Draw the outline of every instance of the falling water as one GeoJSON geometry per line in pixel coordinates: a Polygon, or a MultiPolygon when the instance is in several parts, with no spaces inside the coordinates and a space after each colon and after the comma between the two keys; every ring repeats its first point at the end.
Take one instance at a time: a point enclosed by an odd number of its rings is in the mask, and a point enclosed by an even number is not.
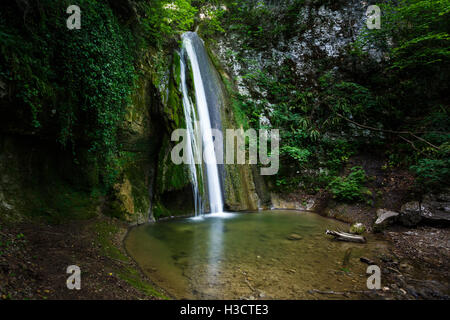
{"type": "MultiPolygon", "coordinates": [[[[206,172],[206,178],[211,213],[223,213],[223,205],[222,194],[217,163],[212,134],[211,123],[204,83],[207,79],[203,79],[199,63],[208,63],[205,61],[200,61],[197,49],[205,50],[201,41],[197,34],[193,32],[188,32],[182,35],[184,51],[181,56],[181,75],[183,102],[186,118],[187,126],[193,145],[189,141],[190,150],[192,150],[192,159],[196,158],[201,159],[201,155],[198,155],[198,143],[195,132],[199,129],[201,133],[202,150],[204,156],[206,172]],[[186,66],[184,61],[184,52],[188,55],[186,57],[189,61],[192,69],[193,79],[195,90],[196,110],[198,114],[199,124],[200,128],[196,128],[195,115],[195,109],[192,102],[189,97],[187,88],[185,70],[186,72],[186,66]],[[197,46],[193,45],[195,41],[197,46]]],[[[190,165],[191,175],[196,174],[195,166],[190,165]]],[[[198,180],[196,175],[195,177],[196,189],[195,193],[199,194],[198,189],[198,180]]]]}
{"type": "Polygon", "coordinates": [[[189,161],[190,176],[193,188],[195,212],[195,216],[200,216],[203,212],[203,203],[200,190],[199,189],[199,178],[202,179],[202,173],[201,166],[199,166],[199,171],[197,171],[196,163],[198,163],[194,157],[199,146],[197,136],[196,119],[195,106],[188,94],[188,89],[186,83],[186,69],[184,57],[184,52],[182,52],[180,62],[180,75],[183,107],[187,130],[189,134],[189,139],[186,141],[187,145],[187,156],[189,161]]]}

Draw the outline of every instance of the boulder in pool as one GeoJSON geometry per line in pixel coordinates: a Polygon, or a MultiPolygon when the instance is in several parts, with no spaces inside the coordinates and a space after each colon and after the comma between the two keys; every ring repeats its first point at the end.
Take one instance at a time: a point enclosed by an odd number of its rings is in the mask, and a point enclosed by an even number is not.
{"type": "Polygon", "coordinates": [[[287,239],[293,241],[302,240],[303,238],[303,237],[297,234],[293,233],[291,234],[288,236],[287,235],[287,239]]]}
{"type": "Polygon", "coordinates": [[[357,235],[363,234],[366,230],[365,226],[361,223],[354,223],[350,228],[350,233],[355,234],[359,234],[357,235]]]}

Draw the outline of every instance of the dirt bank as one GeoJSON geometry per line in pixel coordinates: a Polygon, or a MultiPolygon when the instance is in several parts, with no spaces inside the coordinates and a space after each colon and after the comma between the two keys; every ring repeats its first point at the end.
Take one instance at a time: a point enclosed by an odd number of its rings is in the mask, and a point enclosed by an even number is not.
{"type": "Polygon", "coordinates": [[[92,220],[72,222],[60,225],[49,225],[38,223],[7,224],[0,222],[0,299],[7,299],[160,299],[165,298],[140,271],[133,261],[127,256],[122,247],[122,240],[127,230],[127,225],[105,217],[99,217],[92,220]],[[69,265],[78,265],[81,269],[81,290],[69,290],[66,285],[67,278],[66,269],[69,265]]]}

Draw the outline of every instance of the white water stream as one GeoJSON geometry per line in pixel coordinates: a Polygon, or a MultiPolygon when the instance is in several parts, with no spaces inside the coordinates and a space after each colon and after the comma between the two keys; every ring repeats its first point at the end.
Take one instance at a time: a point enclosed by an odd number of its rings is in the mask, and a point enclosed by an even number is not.
{"type": "Polygon", "coordinates": [[[196,207],[196,215],[202,212],[201,199],[199,189],[198,176],[195,164],[194,159],[202,159],[198,153],[202,150],[205,163],[207,187],[211,214],[219,214],[223,213],[223,200],[218,168],[212,133],[211,123],[205,89],[205,80],[202,75],[199,63],[207,63],[207,61],[199,61],[199,56],[195,49],[198,48],[204,50],[203,43],[196,33],[192,32],[187,32],[182,36],[183,44],[183,51],[181,55],[180,72],[181,70],[181,83],[183,98],[183,104],[187,127],[189,133],[190,141],[188,141],[189,159],[191,161],[190,168],[192,181],[194,185],[194,192],[196,207]],[[193,80],[195,89],[195,107],[189,96],[186,75],[186,64],[184,60],[186,56],[192,69],[193,80]],[[199,142],[197,138],[196,132],[200,132],[201,136],[202,148],[199,148],[199,142]],[[199,122],[195,121],[196,110],[199,122]]]}

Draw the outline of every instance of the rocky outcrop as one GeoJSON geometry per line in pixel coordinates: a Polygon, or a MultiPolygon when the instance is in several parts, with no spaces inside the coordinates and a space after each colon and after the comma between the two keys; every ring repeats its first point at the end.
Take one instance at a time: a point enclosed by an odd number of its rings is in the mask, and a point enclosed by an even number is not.
{"type": "Polygon", "coordinates": [[[138,87],[132,97],[132,103],[128,105],[124,120],[119,133],[121,143],[123,147],[122,154],[121,177],[114,187],[114,192],[111,199],[109,208],[113,210],[112,215],[120,217],[133,224],[140,224],[148,221],[151,215],[151,196],[154,182],[155,168],[158,150],[160,146],[157,135],[159,130],[159,107],[160,101],[151,80],[152,71],[142,64],[141,67],[144,74],[138,81],[138,87]]]}
{"type": "Polygon", "coordinates": [[[431,194],[426,196],[422,202],[416,201],[412,201],[404,204],[401,208],[401,213],[399,219],[402,224],[406,226],[411,227],[418,225],[420,223],[438,225],[450,225],[450,203],[448,194],[435,195],[431,194]]]}
{"type": "Polygon", "coordinates": [[[379,232],[384,230],[385,229],[395,221],[399,215],[399,213],[394,211],[392,211],[385,209],[378,209],[376,213],[377,214],[377,218],[374,224],[373,229],[375,232],[379,232]]]}
{"type": "MultiPolygon", "coordinates": [[[[298,32],[293,33],[290,38],[283,38],[261,51],[250,48],[242,38],[232,32],[222,39],[218,39],[217,49],[220,59],[226,64],[227,68],[236,80],[239,93],[245,96],[251,95],[252,88],[246,81],[245,73],[252,68],[268,69],[281,67],[286,61],[292,61],[295,67],[293,71],[306,81],[311,81],[318,68],[313,62],[319,57],[336,61],[336,70],[340,69],[337,65],[342,65],[348,52],[349,47],[357,38],[365,23],[365,12],[371,1],[352,0],[352,1],[341,1],[338,5],[336,1],[331,4],[318,5],[307,1],[301,9],[297,23],[298,32]],[[241,51],[242,59],[236,59],[235,55],[229,53],[241,51]],[[255,61],[256,65],[248,67],[248,61],[255,61]]],[[[273,6],[267,3],[265,9],[273,11],[275,16],[278,9],[282,10],[283,6],[289,6],[289,0],[273,6]]],[[[374,60],[381,61],[383,54],[376,50],[368,49],[367,52],[374,60]]]]}
{"type": "MultiPolygon", "coordinates": [[[[250,74],[262,70],[270,74],[284,66],[288,66],[292,72],[298,78],[300,83],[308,88],[317,85],[317,73],[319,61],[324,61],[335,66],[333,73],[346,72],[350,69],[354,70],[353,59],[348,59],[350,46],[356,39],[364,25],[365,17],[364,13],[370,2],[357,0],[347,1],[321,2],[307,1],[296,9],[297,21],[292,25],[284,25],[283,21],[279,21],[279,25],[287,29],[294,28],[295,32],[277,32],[279,39],[265,42],[263,46],[255,45],[249,45],[247,37],[239,32],[240,28],[233,23],[225,28],[228,32],[222,37],[218,37],[210,41],[205,37],[208,45],[218,63],[213,63],[221,65],[220,72],[228,91],[228,87],[243,96],[239,98],[252,100],[257,104],[261,102],[261,96],[266,100],[269,95],[262,86],[257,85],[250,74]]],[[[253,10],[269,10],[274,17],[282,18],[281,12],[292,5],[292,1],[280,1],[275,4],[271,1],[259,1],[253,10]]],[[[272,208],[307,210],[313,210],[313,204],[289,203],[281,199],[281,195],[277,198],[272,197],[272,208]]],[[[368,54],[374,59],[378,60],[382,58],[381,54],[372,50],[368,50],[368,54]]],[[[235,102],[235,106],[227,107],[227,115],[232,117],[233,109],[239,109],[239,103],[235,102]]],[[[259,121],[266,126],[270,127],[270,118],[263,115],[259,121]]],[[[226,197],[238,195],[234,186],[226,193],[226,197]]],[[[266,203],[265,196],[258,192],[260,203],[266,203]]],[[[270,104],[268,104],[268,115],[272,112],[270,104]]],[[[233,199],[230,203],[242,203],[233,199]]],[[[251,184],[249,194],[253,193],[251,184]]],[[[246,112],[238,110],[237,114],[246,112]]],[[[254,182],[259,179],[253,177],[254,182]]]]}
{"type": "Polygon", "coordinates": [[[402,224],[406,226],[411,227],[415,226],[420,223],[423,217],[421,212],[425,209],[418,201],[413,201],[411,202],[405,203],[401,208],[401,213],[399,219],[399,220],[402,224]]]}
{"type": "Polygon", "coordinates": [[[424,219],[430,222],[435,223],[446,224],[446,225],[450,224],[450,194],[449,192],[434,195],[436,194],[430,194],[425,196],[422,202],[422,207],[423,205],[425,209],[423,213],[424,213],[424,219]]]}
{"type": "Polygon", "coordinates": [[[194,212],[193,194],[187,166],[183,165],[176,165],[172,162],[170,154],[175,142],[171,142],[171,134],[173,130],[186,127],[184,116],[182,101],[182,95],[180,91],[180,56],[175,51],[170,54],[166,53],[167,58],[166,74],[160,78],[158,88],[158,94],[161,98],[157,102],[157,106],[151,108],[156,111],[157,123],[152,123],[155,127],[154,139],[157,146],[154,150],[154,171],[151,176],[153,181],[148,192],[150,201],[149,214],[150,220],[180,215],[188,215],[194,212]]]}
{"type": "Polygon", "coordinates": [[[273,209],[286,209],[293,210],[310,211],[314,211],[316,207],[316,200],[313,198],[309,198],[302,201],[297,200],[293,199],[287,199],[285,198],[281,195],[275,193],[271,193],[272,210],[273,209]]]}
{"type": "Polygon", "coordinates": [[[391,211],[384,209],[378,209],[377,212],[377,219],[375,222],[375,224],[379,225],[386,221],[392,221],[394,217],[396,217],[400,214],[397,212],[391,211]]]}

